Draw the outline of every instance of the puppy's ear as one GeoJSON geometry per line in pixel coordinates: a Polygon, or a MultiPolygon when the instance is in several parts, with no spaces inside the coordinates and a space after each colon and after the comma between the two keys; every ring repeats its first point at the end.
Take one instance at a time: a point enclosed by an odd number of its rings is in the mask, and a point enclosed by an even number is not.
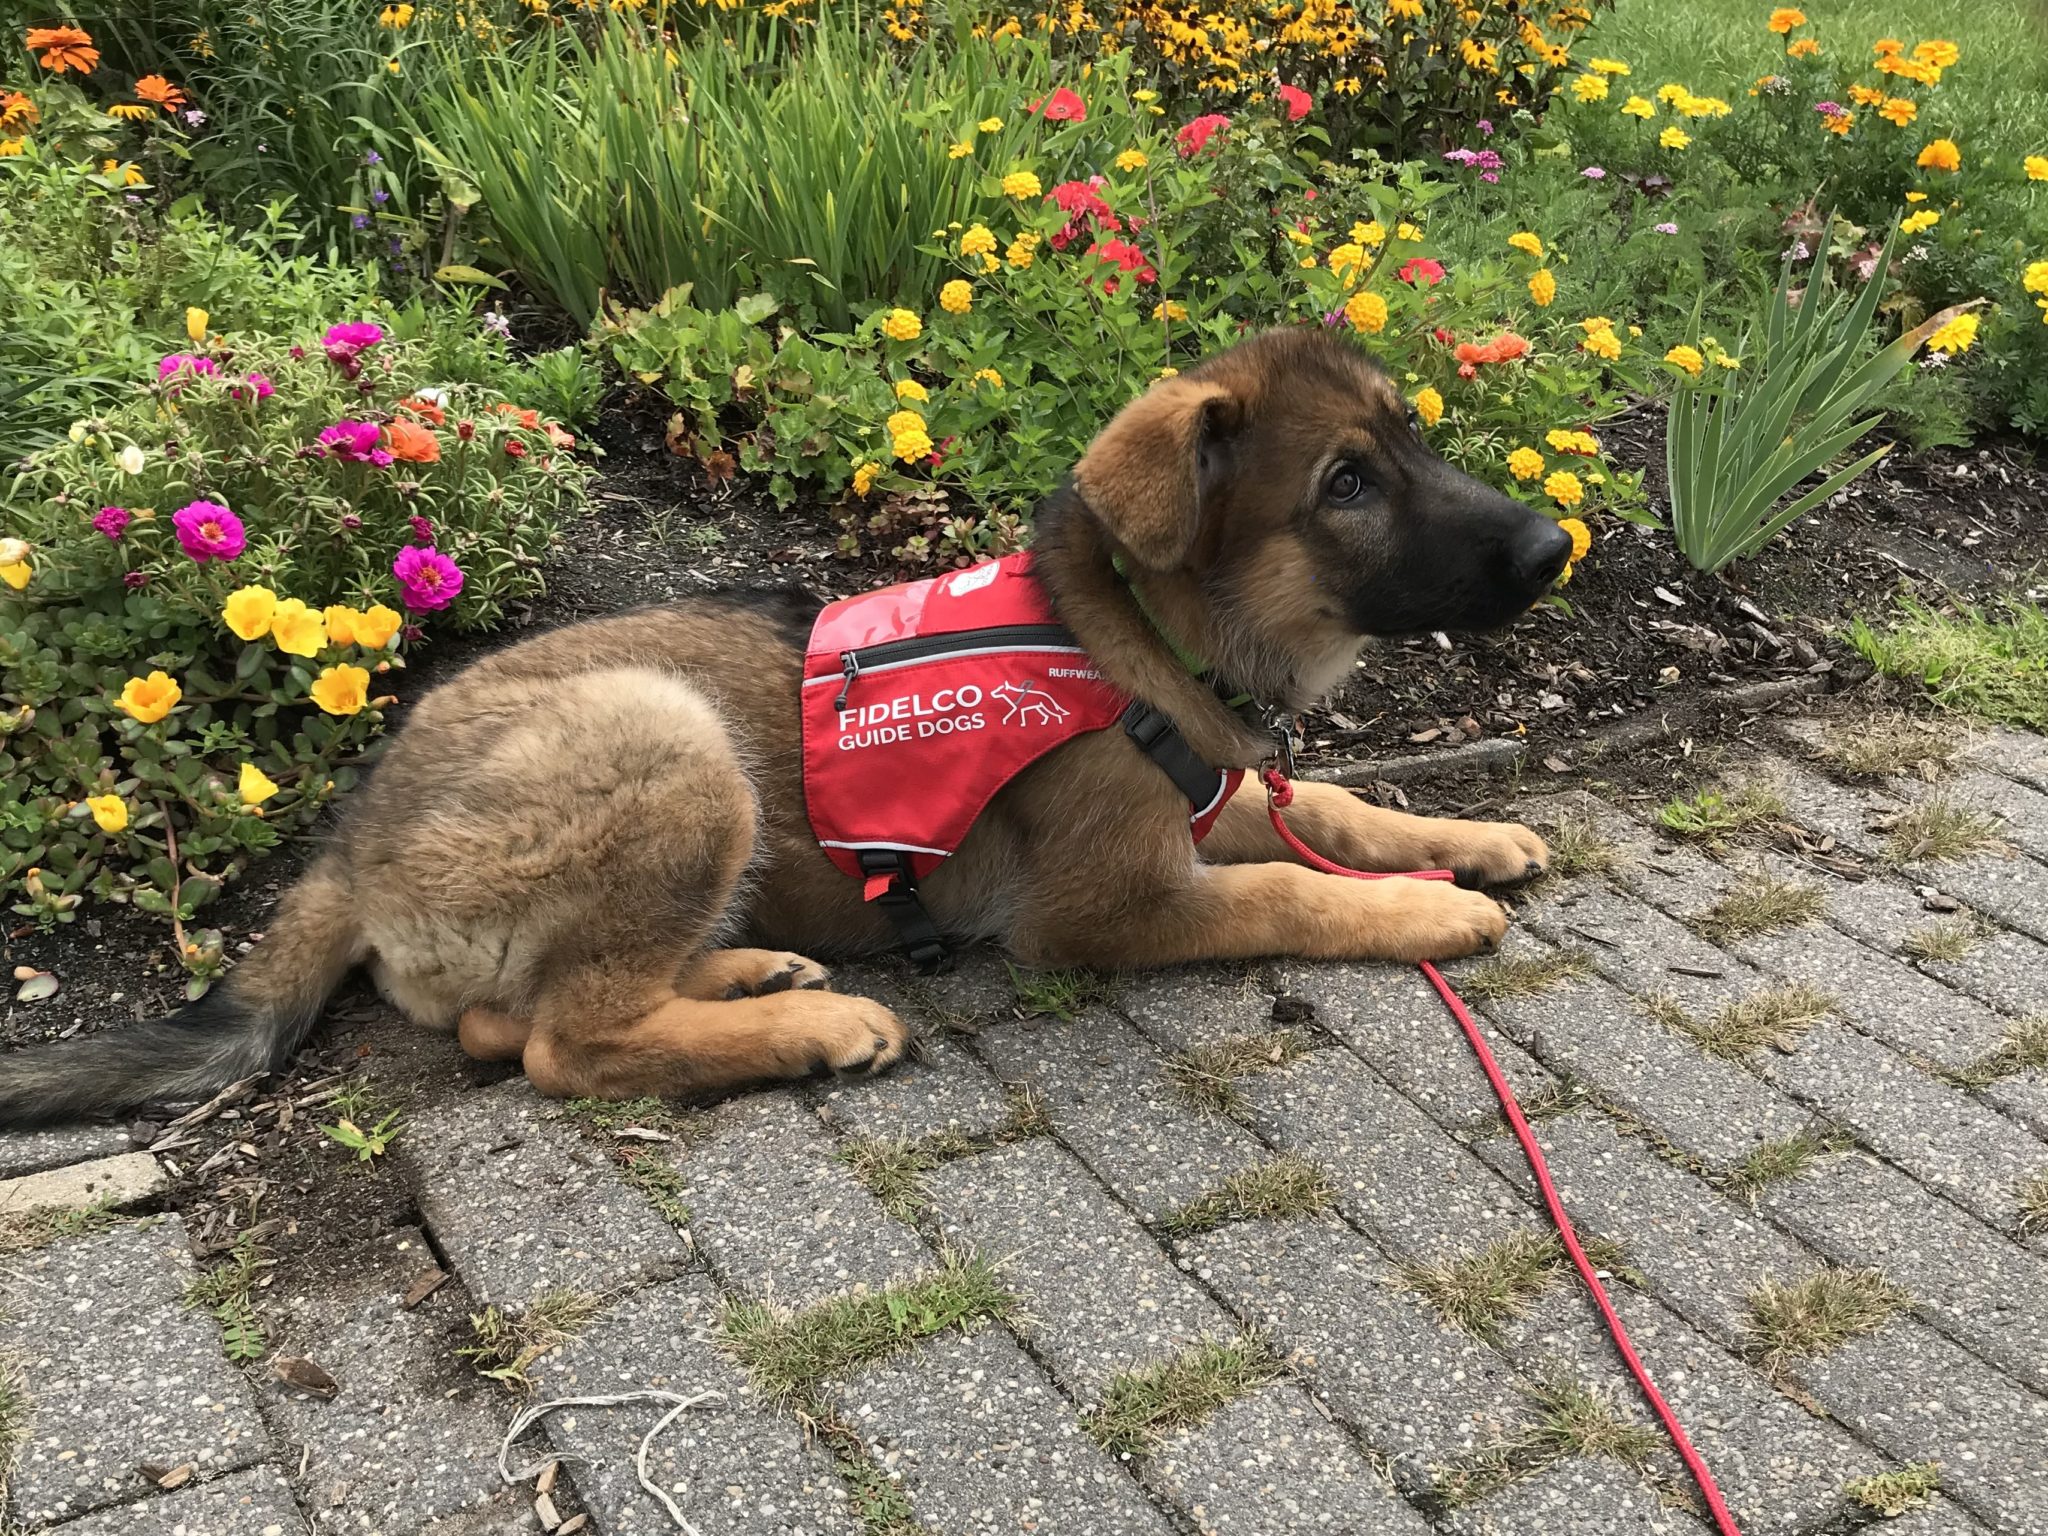
{"type": "Polygon", "coordinates": [[[1242,415],[1237,399],[1221,384],[1172,377],[1161,381],[1126,407],[1097,436],[1074,469],[1074,479],[1087,505],[1116,541],[1142,565],[1161,571],[1180,565],[1194,544],[1205,500],[1227,475],[1230,443],[1242,415]]]}

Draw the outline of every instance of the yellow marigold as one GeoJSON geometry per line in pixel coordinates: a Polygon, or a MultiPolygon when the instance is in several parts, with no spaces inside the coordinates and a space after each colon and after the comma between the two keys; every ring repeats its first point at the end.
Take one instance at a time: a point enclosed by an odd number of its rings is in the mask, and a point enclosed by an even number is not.
{"type": "Polygon", "coordinates": [[[1680,128],[1674,125],[1666,127],[1659,135],[1659,144],[1664,148],[1672,150],[1683,150],[1692,142],[1690,135],[1680,128]]]}
{"type": "Polygon", "coordinates": [[[1389,318],[1388,304],[1381,295],[1367,290],[1352,294],[1344,306],[1345,318],[1355,331],[1364,334],[1377,334],[1383,330],[1389,318]]]}
{"type": "Polygon", "coordinates": [[[1577,475],[1569,471],[1554,471],[1545,478],[1543,485],[1544,493],[1562,506],[1572,506],[1580,504],[1584,498],[1583,486],[1577,475]]]}
{"type": "Polygon", "coordinates": [[[270,623],[270,636],[280,651],[308,658],[316,656],[326,643],[326,627],[324,616],[296,598],[284,598],[276,603],[270,623]]]}
{"type": "Polygon", "coordinates": [[[149,724],[161,721],[182,698],[181,686],[160,669],[142,678],[129,678],[116,702],[116,706],[138,722],[149,724]]]}
{"type": "Polygon", "coordinates": [[[349,646],[357,643],[357,623],[363,617],[358,610],[346,605],[335,604],[326,606],[322,613],[327,642],[331,646],[349,646]]]}
{"type": "Polygon", "coordinates": [[[1844,136],[1850,132],[1856,120],[1856,114],[1846,111],[1840,111],[1823,120],[1826,130],[1838,136],[1844,136]]]}
{"type": "Polygon", "coordinates": [[[1961,162],[1959,149],[1955,142],[1947,138],[1940,138],[1931,142],[1920,151],[1916,161],[1918,167],[1935,169],[1947,172],[1954,172],[1960,169],[1961,162]]]}
{"type": "Polygon", "coordinates": [[[1630,66],[1624,61],[1595,57],[1589,61],[1589,68],[1598,73],[1611,76],[1629,76],[1632,72],[1630,66]]]}
{"type": "Polygon", "coordinates": [[[1587,73],[1577,76],[1572,83],[1573,94],[1578,102],[1585,104],[1606,99],[1609,94],[1609,83],[1605,77],[1596,73],[1587,73]]]}
{"type": "Polygon", "coordinates": [[[1544,255],[1544,246],[1539,236],[1532,232],[1522,231],[1510,236],[1507,241],[1509,247],[1523,252],[1540,261],[1544,255]]]}
{"type": "Polygon", "coordinates": [[[906,463],[914,463],[928,456],[933,448],[933,441],[923,429],[913,429],[894,436],[892,440],[892,452],[897,459],[906,463]]]}
{"type": "Polygon", "coordinates": [[[1433,387],[1426,386],[1413,397],[1414,408],[1425,426],[1434,427],[1440,420],[1444,412],[1444,401],[1439,392],[1433,387]]]}
{"type": "Polygon", "coordinates": [[[885,431],[892,437],[899,436],[910,431],[923,430],[927,424],[921,412],[905,408],[892,413],[885,422],[885,431]]]}
{"type": "Polygon", "coordinates": [[[1927,39],[1917,44],[1913,50],[1913,58],[1943,68],[1953,67],[1959,62],[1960,50],[1954,42],[1943,39],[1927,39]]]}
{"type": "Polygon", "coordinates": [[[1878,109],[1878,115],[1888,121],[1900,127],[1907,126],[1917,118],[1918,110],[1916,103],[1906,98],[1892,97],[1884,100],[1878,109]]]}
{"type": "Polygon", "coordinates": [[[1003,124],[1002,119],[991,116],[978,122],[977,127],[982,133],[993,133],[1001,131],[1003,124]]]}
{"type": "Polygon", "coordinates": [[[2026,177],[2032,181],[2048,181],[2048,155],[2029,155],[2024,159],[2023,166],[2026,177]]]}
{"type": "Polygon", "coordinates": [[[260,769],[251,763],[245,762],[240,765],[237,788],[239,797],[245,805],[258,806],[279,792],[279,786],[260,769]]]}
{"type": "Polygon", "coordinates": [[[245,642],[256,641],[269,632],[278,601],[272,589],[258,585],[242,587],[230,594],[223,605],[222,616],[228,628],[245,642]]]}
{"type": "Polygon", "coordinates": [[[1004,378],[997,370],[991,367],[985,367],[978,370],[973,376],[974,382],[985,382],[997,389],[1002,389],[1006,387],[1004,378]]]}
{"type": "Polygon", "coordinates": [[[1362,245],[1355,241],[1338,244],[1329,253],[1327,263],[1329,271],[1348,286],[1355,281],[1365,268],[1366,254],[1362,245]]]}
{"type": "Polygon", "coordinates": [[[1783,35],[1807,23],[1807,17],[1803,12],[1795,8],[1783,7],[1771,11],[1767,24],[1769,31],[1783,35]]]}
{"type": "Polygon", "coordinates": [[[915,341],[922,333],[922,322],[916,313],[900,308],[895,308],[890,311],[883,321],[881,329],[884,335],[892,340],[903,342],[915,341]]]}
{"type": "Polygon", "coordinates": [[[882,468],[879,463],[872,461],[864,461],[855,467],[852,478],[852,488],[857,496],[866,497],[882,468]]]}
{"type": "Polygon", "coordinates": [[[961,252],[967,256],[982,256],[992,253],[998,249],[999,242],[993,233],[984,224],[976,223],[969,228],[961,238],[961,252]]]}
{"type": "Polygon", "coordinates": [[[1005,175],[1001,184],[1001,189],[1005,195],[1018,200],[1029,200],[1042,196],[1042,187],[1039,179],[1034,172],[1019,170],[1005,175]]]}
{"type": "Polygon", "coordinates": [[[1580,518],[1566,517],[1558,520],[1557,526],[1570,535],[1572,542],[1570,561],[1575,563],[1583,559],[1590,549],[1592,538],[1589,526],[1580,518]]]}
{"type": "Polygon", "coordinates": [[[928,400],[928,392],[924,386],[914,380],[907,379],[897,381],[894,386],[894,395],[900,400],[906,399],[921,402],[928,400]]]}
{"type": "Polygon", "coordinates": [[[1189,313],[1184,304],[1177,301],[1165,300],[1156,305],[1152,315],[1155,320],[1177,322],[1186,321],[1189,313]]]}
{"type": "Polygon", "coordinates": [[[1659,87],[1655,94],[1658,100],[1671,105],[1690,97],[1691,93],[1688,87],[1674,81],[1659,87]]]}
{"type": "Polygon", "coordinates": [[[1942,216],[1933,210],[1922,210],[1906,217],[1901,224],[1901,231],[1909,235],[1916,234],[1937,224],[1942,216]]]}
{"type": "Polygon", "coordinates": [[[1716,366],[1728,371],[1738,371],[1741,365],[1740,360],[1723,351],[1716,351],[1712,359],[1716,366]]]}
{"type": "Polygon", "coordinates": [[[1678,345],[1670,349],[1665,355],[1664,360],[1677,366],[1696,378],[1701,374],[1704,364],[1704,357],[1698,350],[1688,345],[1678,345]]]}
{"type": "Polygon", "coordinates": [[[1611,328],[1589,331],[1580,347],[1590,354],[1610,361],[1620,358],[1622,347],[1619,338],[1611,328]]]}
{"type": "Polygon", "coordinates": [[[1386,232],[1384,228],[1378,221],[1355,223],[1350,231],[1350,239],[1369,249],[1377,247],[1385,242],[1386,232]]]}
{"type": "Polygon", "coordinates": [[[972,284],[963,279],[953,279],[942,286],[939,298],[941,308],[951,314],[965,314],[971,310],[973,302],[972,284]]]}
{"type": "Polygon", "coordinates": [[[355,616],[352,622],[354,645],[370,649],[384,649],[402,626],[402,617],[398,612],[380,603],[355,616]]]}
{"type": "Polygon", "coordinates": [[[1631,95],[1620,109],[1622,114],[1636,117],[1646,121],[1655,115],[1655,108],[1651,101],[1639,95],[1631,95]]]}
{"type": "Polygon", "coordinates": [[[1557,287],[1554,276],[1548,268],[1541,268],[1528,278],[1528,288],[1532,301],[1540,307],[1548,307],[1553,301],[1556,295],[1557,287]]]}
{"type": "Polygon", "coordinates": [[[366,705],[370,673],[364,668],[351,664],[339,664],[322,669],[310,687],[310,697],[322,711],[331,715],[350,716],[359,713],[366,705]]]}
{"type": "Polygon", "coordinates": [[[1410,222],[1403,221],[1397,225],[1396,238],[1402,242],[1417,243],[1424,239],[1424,231],[1418,226],[1410,222]]]}
{"type": "Polygon", "coordinates": [[[2024,270],[2023,285],[2027,292],[2048,295],[2048,259],[2032,261],[2024,270]]]}
{"type": "Polygon", "coordinates": [[[1859,105],[1866,106],[1878,105],[1886,100],[1886,94],[1883,90],[1859,84],[1852,84],[1849,88],[1848,94],[1851,100],[1859,105]]]}
{"type": "Polygon", "coordinates": [[[1973,313],[1965,313],[1950,320],[1936,330],[1928,339],[1926,344],[1929,351],[1955,356],[1968,350],[1974,342],[1979,324],[1978,317],[1973,313]]]}
{"type": "Polygon", "coordinates": [[[1810,37],[1796,40],[1790,43],[1786,51],[1788,56],[1796,58],[1814,57],[1820,54],[1821,46],[1816,39],[1810,37]]]}
{"type": "Polygon", "coordinates": [[[1128,173],[1145,168],[1149,162],[1145,153],[1136,149],[1127,149],[1116,156],[1114,163],[1118,169],[1128,173]]]}
{"type": "Polygon", "coordinates": [[[972,141],[968,140],[956,141],[948,147],[948,159],[957,160],[972,155],[974,148],[972,141]]]}
{"type": "Polygon", "coordinates": [[[1721,98],[1689,95],[1676,104],[1676,109],[1684,116],[1691,118],[1718,118],[1728,116],[1732,109],[1729,103],[1721,98]]]}
{"type": "Polygon", "coordinates": [[[1899,54],[1904,51],[1905,45],[1899,38],[1886,36],[1877,40],[1872,44],[1874,54],[1880,58],[1899,54]]]}
{"type": "Polygon", "coordinates": [[[125,802],[118,794],[108,793],[100,795],[87,797],[84,802],[101,831],[110,834],[119,833],[127,827],[129,820],[129,813],[125,802]]]}
{"type": "Polygon", "coordinates": [[[1528,480],[1536,478],[1544,472],[1545,462],[1541,453],[1528,446],[1519,446],[1508,455],[1507,469],[1518,480],[1528,480]]]}

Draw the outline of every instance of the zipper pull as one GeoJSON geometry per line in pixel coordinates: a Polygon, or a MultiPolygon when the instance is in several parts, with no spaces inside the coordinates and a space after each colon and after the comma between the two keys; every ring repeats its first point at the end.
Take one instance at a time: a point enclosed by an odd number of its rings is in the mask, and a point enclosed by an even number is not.
{"type": "Polygon", "coordinates": [[[860,671],[860,666],[857,653],[850,650],[842,654],[843,676],[842,685],[834,700],[835,712],[842,712],[846,709],[849,690],[860,671]]]}

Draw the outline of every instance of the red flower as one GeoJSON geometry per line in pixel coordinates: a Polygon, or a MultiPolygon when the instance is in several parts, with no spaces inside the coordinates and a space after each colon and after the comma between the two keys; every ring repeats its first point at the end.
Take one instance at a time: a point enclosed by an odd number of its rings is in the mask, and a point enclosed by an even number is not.
{"type": "Polygon", "coordinates": [[[1045,198],[1070,215],[1067,223],[1052,235],[1049,242],[1055,251],[1064,252],[1073,242],[1098,230],[1120,233],[1124,226],[1097,190],[1106,184],[1103,177],[1097,176],[1084,181],[1073,180],[1056,185],[1045,198]]]}
{"type": "MultiPolygon", "coordinates": [[[[1102,263],[1113,265],[1119,273],[1130,273],[1141,285],[1156,281],[1156,269],[1147,262],[1141,249],[1134,244],[1113,239],[1092,244],[1085,254],[1097,257],[1102,263]]],[[[1103,279],[1104,294],[1117,293],[1121,278],[1113,273],[1103,279]]]]}
{"type": "Polygon", "coordinates": [[[1447,328],[1439,326],[1434,329],[1432,333],[1437,343],[1445,345],[1451,345],[1455,339],[1454,333],[1447,328]]]}
{"type": "Polygon", "coordinates": [[[1462,366],[1467,367],[1477,364],[1490,364],[1517,360],[1528,355],[1531,348],[1528,340],[1510,331],[1485,344],[1463,343],[1456,348],[1455,355],[1462,366]]]}
{"type": "Polygon", "coordinates": [[[526,446],[520,439],[512,438],[505,441],[504,450],[507,455],[516,459],[526,457],[528,450],[526,446]]]}
{"type": "Polygon", "coordinates": [[[1285,108],[1288,121],[1292,122],[1297,121],[1308,114],[1312,107],[1312,99],[1308,93],[1293,85],[1280,85],[1277,94],[1285,108]]]}
{"type": "Polygon", "coordinates": [[[1401,280],[1415,286],[1419,277],[1423,286],[1433,286],[1442,281],[1446,272],[1441,264],[1429,258],[1415,257],[1400,265],[1397,275],[1401,280]]]}
{"type": "Polygon", "coordinates": [[[473,421],[464,419],[457,423],[456,433],[459,440],[465,442],[471,441],[475,435],[475,425],[473,421]]]}
{"type": "Polygon", "coordinates": [[[1180,155],[1184,158],[1190,158],[1199,153],[1205,148],[1214,134],[1229,127],[1231,120],[1226,114],[1205,114],[1194,119],[1182,127],[1176,135],[1180,155]]]}
{"type": "Polygon", "coordinates": [[[1478,374],[1477,365],[1468,361],[1460,364],[1457,370],[1458,376],[1463,379],[1470,380],[1476,378],[1478,374]]]}
{"type": "Polygon", "coordinates": [[[1084,122],[1088,113],[1085,104],[1079,96],[1065,86],[1055,90],[1050,97],[1032,101],[1026,111],[1035,115],[1042,110],[1044,118],[1049,121],[1084,122]]]}

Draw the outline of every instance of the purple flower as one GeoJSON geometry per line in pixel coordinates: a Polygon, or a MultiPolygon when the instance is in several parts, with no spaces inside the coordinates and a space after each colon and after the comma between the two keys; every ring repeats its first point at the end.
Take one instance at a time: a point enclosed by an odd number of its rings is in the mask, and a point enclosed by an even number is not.
{"type": "Polygon", "coordinates": [[[1825,117],[1835,117],[1841,115],[1845,109],[1838,103],[1831,100],[1825,100],[1813,104],[1813,110],[1825,117]]]}
{"type": "Polygon", "coordinates": [[[1342,307],[1325,313],[1322,318],[1322,324],[1327,328],[1334,328],[1343,324],[1346,319],[1342,307]]]}
{"type": "Polygon", "coordinates": [[[394,455],[387,450],[380,448],[371,451],[367,458],[374,468],[388,468],[394,461],[394,455]]]}
{"type": "Polygon", "coordinates": [[[191,108],[184,111],[181,115],[188,126],[195,127],[203,125],[207,120],[207,115],[202,111],[196,108],[191,108]]]}
{"type": "Polygon", "coordinates": [[[380,206],[388,201],[390,195],[388,191],[383,189],[376,189],[371,194],[371,200],[374,205],[380,206]]]}
{"type": "Polygon", "coordinates": [[[353,228],[359,231],[366,229],[370,222],[368,214],[358,213],[352,216],[351,223],[353,228]]]}
{"type": "Polygon", "coordinates": [[[328,457],[350,462],[374,462],[380,431],[376,423],[344,419],[322,430],[317,439],[328,457]]]}
{"type": "Polygon", "coordinates": [[[212,560],[232,561],[240,555],[246,546],[246,534],[242,523],[225,505],[205,500],[195,500],[172,514],[172,522],[181,547],[196,563],[205,564],[212,560]]]}
{"type": "Polygon", "coordinates": [[[1492,183],[1497,183],[1500,179],[1499,172],[1488,170],[1481,173],[1480,178],[1483,182],[1492,183]]]}
{"type": "Polygon", "coordinates": [[[126,509],[116,506],[103,506],[92,520],[92,526],[113,542],[120,540],[131,520],[131,515],[126,509]]]}
{"type": "Polygon", "coordinates": [[[1477,158],[1477,152],[1469,149],[1461,148],[1444,152],[1441,157],[1444,161],[1468,166],[1472,165],[1477,158]]]}
{"type": "Polygon", "coordinates": [[[408,545],[397,555],[392,568],[401,588],[401,602],[406,609],[422,612],[439,610],[453,602],[462,589],[465,577],[453,560],[433,549],[408,545]]]}
{"type": "Polygon", "coordinates": [[[509,340],[512,334],[509,319],[497,310],[483,315],[481,323],[484,330],[501,338],[509,340]]]}
{"type": "Polygon", "coordinates": [[[381,163],[382,159],[381,155],[374,150],[368,150],[365,155],[365,163],[373,166],[381,163]]]}
{"type": "Polygon", "coordinates": [[[215,376],[218,372],[218,366],[211,357],[181,353],[167,355],[160,360],[158,372],[159,383],[167,385],[174,391],[186,381],[179,376],[188,373],[197,377],[215,376]]]}
{"type": "Polygon", "coordinates": [[[358,514],[346,513],[340,519],[340,523],[344,530],[351,531],[359,530],[362,525],[362,519],[358,514]]]}
{"type": "Polygon", "coordinates": [[[126,588],[133,590],[138,590],[146,586],[150,579],[148,573],[141,571],[129,571],[124,574],[123,583],[126,588]]]}
{"type": "Polygon", "coordinates": [[[1494,127],[1490,120],[1480,119],[1476,124],[1482,135],[1490,137],[1494,131],[1494,127]]]}
{"type": "Polygon", "coordinates": [[[1794,262],[1805,261],[1811,256],[1811,252],[1805,241],[1797,241],[1789,254],[1789,259],[1794,262]]]}
{"type": "Polygon", "coordinates": [[[1666,235],[1676,235],[1679,231],[1679,226],[1674,222],[1665,222],[1653,226],[1655,232],[1666,235]]]}
{"type": "MultiPolygon", "coordinates": [[[[245,382],[253,391],[254,399],[259,402],[268,398],[275,393],[274,385],[265,374],[259,371],[253,371],[245,376],[245,382]]],[[[245,398],[245,390],[240,384],[229,387],[229,394],[239,402],[245,398]]]]}
{"type": "Polygon", "coordinates": [[[1607,174],[1603,167],[1596,165],[1584,167],[1580,174],[1585,178],[1598,182],[1604,179],[1607,174]]]}
{"type": "Polygon", "coordinates": [[[423,545],[432,545],[435,538],[435,529],[431,520],[425,516],[415,515],[409,519],[415,539],[423,545]]]}

